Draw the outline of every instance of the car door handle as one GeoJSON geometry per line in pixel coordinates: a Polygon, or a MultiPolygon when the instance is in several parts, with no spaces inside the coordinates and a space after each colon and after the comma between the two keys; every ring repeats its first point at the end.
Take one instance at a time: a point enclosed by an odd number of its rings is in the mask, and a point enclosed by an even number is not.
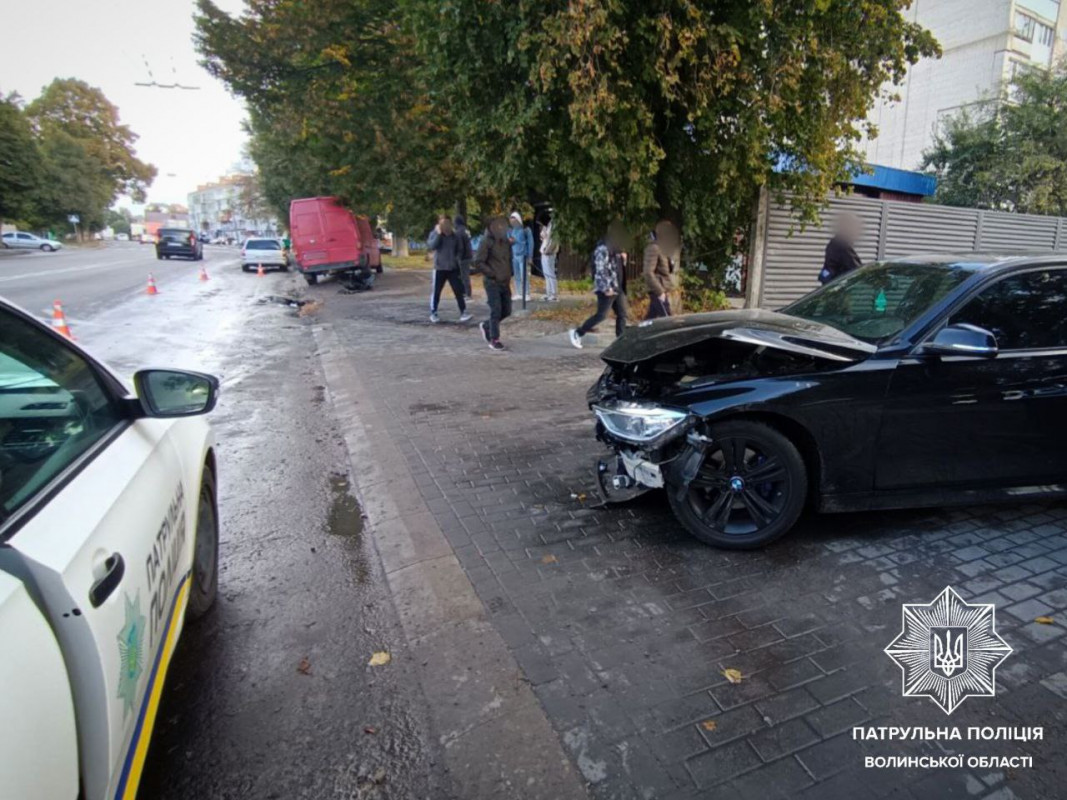
{"type": "Polygon", "coordinates": [[[94,608],[98,607],[111,595],[123,578],[125,569],[124,561],[121,555],[116,552],[105,560],[105,574],[91,586],[89,593],[90,603],[94,608]]]}

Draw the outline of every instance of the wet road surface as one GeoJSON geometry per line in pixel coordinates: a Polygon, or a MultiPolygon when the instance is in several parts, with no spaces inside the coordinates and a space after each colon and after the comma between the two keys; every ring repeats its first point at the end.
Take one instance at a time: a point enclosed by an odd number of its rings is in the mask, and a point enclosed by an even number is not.
{"type": "Polygon", "coordinates": [[[240,271],[235,250],[208,255],[209,282],[197,281],[198,263],[156,262],[143,247],[118,245],[87,253],[67,249],[52,259],[37,254],[0,259],[0,294],[41,316],[60,291],[77,341],[126,376],[147,365],[168,365],[212,372],[222,379],[221,401],[211,418],[218,442],[221,551],[218,604],[206,618],[185,628],[168,676],[139,795],[143,798],[407,798],[448,796],[438,783],[423,702],[371,542],[364,537],[361,513],[352,493],[349,459],[331,412],[311,333],[315,320],[270,299],[304,283],[294,276],[272,273],[263,279],[240,271]],[[155,270],[161,294],[146,297],[142,285],[148,270],[155,270]],[[369,667],[367,661],[379,650],[393,656],[388,667],[369,667]]]}

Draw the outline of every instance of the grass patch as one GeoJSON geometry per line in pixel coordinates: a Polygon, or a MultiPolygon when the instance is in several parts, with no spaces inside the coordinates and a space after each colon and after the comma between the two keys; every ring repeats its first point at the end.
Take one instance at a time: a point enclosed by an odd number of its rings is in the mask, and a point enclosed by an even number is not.
{"type": "Polygon", "coordinates": [[[402,270],[430,270],[432,267],[432,261],[427,258],[425,253],[416,253],[405,257],[399,257],[387,254],[382,254],[382,262],[383,266],[393,269],[402,270]]]}

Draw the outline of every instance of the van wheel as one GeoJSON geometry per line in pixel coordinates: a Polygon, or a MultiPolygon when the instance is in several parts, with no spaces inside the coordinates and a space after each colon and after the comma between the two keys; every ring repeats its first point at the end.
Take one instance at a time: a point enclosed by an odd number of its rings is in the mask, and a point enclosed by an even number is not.
{"type": "Polygon", "coordinates": [[[318,274],[305,274],[304,277],[306,281],[309,286],[316,285],[318,281],[318,274]]]}
{"type": "Polygon", "coordinates": [[[205,467],[201,484],[197,508],[197,519],[190,590],[187,613],[190,619],[200,618],[210,609],[216,600],[218,581],[219,533],[215,479],[210,469],[205,467]]]}

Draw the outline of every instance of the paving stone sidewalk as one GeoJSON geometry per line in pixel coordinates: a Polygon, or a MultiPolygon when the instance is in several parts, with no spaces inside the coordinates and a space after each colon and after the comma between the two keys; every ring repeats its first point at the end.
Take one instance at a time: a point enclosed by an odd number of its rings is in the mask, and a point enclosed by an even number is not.
{"type": "Polygon", "coordinates": [[[594,352],[570,349],[561,336],[509,340],[509,353],[490,353],[473,325],[428,323],[423,276],[386,274],[370,294],[336,297],[332,283],[308,291],[327,302],[317,321],[333,328],[410,471],[416,486],[595,798],[775,797],[1042,798],[1061,796],[1067,769],[1060,754],[1067,740],[1067,653],[1067,506],[1056,504],[805,517],[789,537],[765,550],[737,554],[708,548],[686,536],[655,493],[622,507],[592,509],[592,462],[600,452],[583,395],[603,366],[594,352]],[[925,698],[902,698],[900,671],[882,651],[900,631],[902,603],[930,602],[948,584],[967,600],[996,603],[998,631],[1014,649],[997,674],[998,697],[967,700],[950,718],[925,698]],[[950,726],[1045,726],[1042,742],[860,742],[850,732],[857,725],[950,726]],[[940,755],[954,752],[970,755],[1031,755],[1033,770],[864,769],[864,755],[940,755]],[[740,669],[743,681],[732,685],[721,672],[740,669]]]}

